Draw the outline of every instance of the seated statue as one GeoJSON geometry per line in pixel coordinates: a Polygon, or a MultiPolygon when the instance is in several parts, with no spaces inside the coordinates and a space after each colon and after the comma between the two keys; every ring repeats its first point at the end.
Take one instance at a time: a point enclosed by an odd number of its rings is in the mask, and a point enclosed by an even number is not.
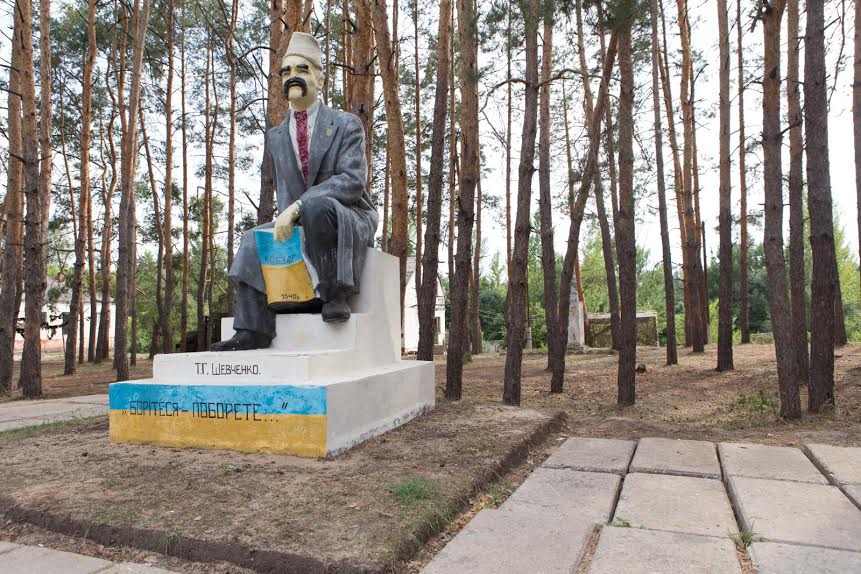
{"type": "Polygon", "coordinates": [[[279,214],[275,220],[244,233],[228,276],[237,289],[233,323],[236,333],[232,338],[212,345],[212,351],[248,350],[269,347],[275,335],[275,313],[269,306],[254,231],[274,228],[274,241],[285,241],[292,237],[296,225],[303,228],[305,254],[316,275],[315,291],[322,304],[322,320],[328,322],[346,321],[351,315],[348,299],[359,291],[359,282],[368,250],[372,246],[379,217],[366,189],[367,167],[364,127],[356,115],[326,107],[318,98],[322,83],[321,49],[318,40],[311,34],[293,32],[279,73],[290,105],[290,112],[281,123],[267,131],[265,148],[273,168],[279,214]]]}

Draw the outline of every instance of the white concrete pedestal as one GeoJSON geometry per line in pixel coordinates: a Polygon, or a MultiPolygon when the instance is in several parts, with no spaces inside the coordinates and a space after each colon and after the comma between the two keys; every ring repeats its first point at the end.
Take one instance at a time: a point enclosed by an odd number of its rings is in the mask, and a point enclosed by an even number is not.
{"type": "MultiPolygon", "coordinates": [[[[210,352],[161,355],[155,356],[152,379],[115,383],[110,386],[110,433],[112,441],[259,452],[287,453],[302,456],[335,456],[361,442],[398,426],[435,406],[434,364],[422,361],[402,361],[400,353],[400,324],[397,258],[371,250],[360,284],[363,292],[351,301],[352,318],[341,324],[324,324],[319,314],[277,315],[276,336],[270,349],[240,352],[210,352]]],[[[222,338],[233,336],[232,317],[222,321],[222,338]]]]}

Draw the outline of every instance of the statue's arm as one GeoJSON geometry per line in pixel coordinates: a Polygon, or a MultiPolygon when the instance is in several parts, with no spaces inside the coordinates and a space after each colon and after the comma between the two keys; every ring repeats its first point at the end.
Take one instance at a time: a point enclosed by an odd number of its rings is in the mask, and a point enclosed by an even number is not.
{"type": "Polygon", "coordinates": [[[302,201],[322,197],[328,197],[336,199],[345,205],[352,205],[360,200],[365,189],[368,169],[365,151],[365,138],[364,129],[359,118],[350,114],[346,123],[342,128],[344,133],[335,166],[334,174],[325,181],[308,189],[302,196],[302,201]]]}

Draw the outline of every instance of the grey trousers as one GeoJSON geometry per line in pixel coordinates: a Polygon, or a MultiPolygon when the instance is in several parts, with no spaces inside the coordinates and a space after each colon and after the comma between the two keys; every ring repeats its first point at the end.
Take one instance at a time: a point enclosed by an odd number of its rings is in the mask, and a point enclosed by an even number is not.
{"type": "MultiPolygon", "coordinates": [[[[338,242],[337,215],[332,201],[311,201],[303,204],[298,224],[303,226],[305,238],[305,251],[317,273],[319,281],[317,290],[322,300],[327,301],[352,294],[337,282],[338,242]]],[[[236,281],[236,306],[234,310],[234,329],[248,330],[264,334],[270,337],[275,337],[275,314],[268,306],[266,293],[243,281],[236,281]]],[[[243,239],[239,250],[253,248],[256,258],[256,243],[247,244],[243,239]]]]}

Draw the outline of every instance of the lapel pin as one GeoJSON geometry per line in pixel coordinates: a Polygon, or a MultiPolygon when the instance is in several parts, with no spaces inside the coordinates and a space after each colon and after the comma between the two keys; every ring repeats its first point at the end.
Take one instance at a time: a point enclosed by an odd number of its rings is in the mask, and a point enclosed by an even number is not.
{"type": "Polygon", "coordinates": [[[325,133],[327,137],[331,137],[333,133],[333,128],[329,127],[330,128],[327,128],[325,133]]]}

